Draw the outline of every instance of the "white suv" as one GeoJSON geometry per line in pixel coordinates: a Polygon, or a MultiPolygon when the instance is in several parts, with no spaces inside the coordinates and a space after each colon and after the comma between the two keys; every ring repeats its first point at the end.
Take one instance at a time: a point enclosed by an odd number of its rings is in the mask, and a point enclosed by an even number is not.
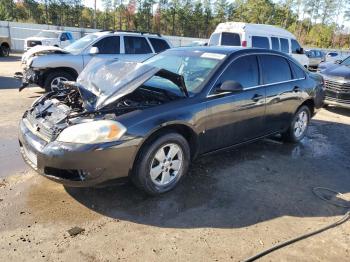
{"type": "Polygon", "coordinates": [[[29,37],[24,40],[24,50],[26,51],[33,47],[38,45],[62,47],[63,48],[69,45],[75,41],[71,32],[64,31],[50,30],[42,30],[36,35],[32,37],[29,37]]]}
{"type": "Polygon", "coordinates": [[[21,90],[29,84],[34,83],[44,88],[48,91],[59,88],[59,82],[64,81],[74,81],[91,59],[96,57],[104,59],[118,59],[128,61],[141,62],[158,53],[170,48],[170,43],[158,34],[154,34],[142,32],[118,31],[114,32],[106,31],[89,34],[73,43],[65,48],[35,46],[24,54],[22,58],[22,62],[24,66],[23,73],[19,72],[15,74],[15,77],[22,78],[22,85],[21,90]]]}

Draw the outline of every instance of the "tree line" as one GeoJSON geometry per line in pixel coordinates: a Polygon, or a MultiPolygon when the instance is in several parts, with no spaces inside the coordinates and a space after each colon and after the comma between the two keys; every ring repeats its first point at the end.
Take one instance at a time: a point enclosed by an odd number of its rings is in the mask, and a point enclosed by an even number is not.
{"type": "Polygon", "coordinates": [[[0,0],[0,20],[14,21],[77,27],[98,28],[108,30],[127,30],[150,31],[168,35],[173,35],[191,37],[208,38],[219,22],[236,21],[270,24],[283,27],[295,34],[301,43],[308,46],[315,46],[325,48],[349,48],[350,35],[345,25],[350,19],[350,0],[281,0],[277,1],[267,0],[194,0],[102,0],[103,10],[97,10],[84,6],[82,0],[0,0]]]}

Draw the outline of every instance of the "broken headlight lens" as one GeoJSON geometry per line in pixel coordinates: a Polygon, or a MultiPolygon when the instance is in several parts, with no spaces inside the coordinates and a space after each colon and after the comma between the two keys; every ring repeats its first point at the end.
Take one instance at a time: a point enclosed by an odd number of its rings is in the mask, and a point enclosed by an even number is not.
{"type": "Polygon", "coordinates": [[[63,130],[58,136],[57,141],[71,143],[91,144],[116,141],[122,137],[126,131],[126,129],[123,125],[118,122],[110,120],[100,120],[74,125],[69,127],[63,130]]]}

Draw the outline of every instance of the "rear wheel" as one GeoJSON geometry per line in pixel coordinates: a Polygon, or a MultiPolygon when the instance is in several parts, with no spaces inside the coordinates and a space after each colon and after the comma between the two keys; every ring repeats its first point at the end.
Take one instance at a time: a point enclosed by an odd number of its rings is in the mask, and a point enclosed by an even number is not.
{"type": "Polygon", "coordinates": [[[286,132],[282,134],[283,139],[288,142],[297,143],[302,140],[305,136],[307,132],[310,120],[310,118],[311,114],[309,108],[306,106],[301,106],[298,110],[294,116],[289,128],[286,132]]]}
{"type": "Polygon", "coordinates": [[[147,192],[148,194],[153,195],[164,193],[173,189],[179,182],[183,175],[187,172],[190,161],[190,148],[185,138],[179,134],[175,133],[170,133],[164,135],[142,148],[141,150],[133,171],[132,178],[133,183],[139,188],[147,192]]]}
{"type": "Polygon", "coordinates": [[[60,82],[65,81],[74,81],[75,79],[75,77],[71,74],[65,71],[60,70],[49,73],[46,77],[44,83],[44,87],[47,92],[60,90],[61,89],[60,82]]]}

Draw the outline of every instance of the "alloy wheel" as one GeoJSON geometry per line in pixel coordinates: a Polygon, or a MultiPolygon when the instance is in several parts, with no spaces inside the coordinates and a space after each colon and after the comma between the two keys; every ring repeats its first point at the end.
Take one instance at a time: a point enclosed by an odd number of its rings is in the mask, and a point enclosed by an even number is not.
{"type": "Polygon", "coordinates": [[[308,121],[308,116],[307,112],[303,110],[304,111],[299,112],[299,113],[296,118],[294,125],[294,134],[296,138],[298,138],[302,136],[306,130],[307,129],[308,121]]]}
{"type": "Polygon", "coordinates": [[[183,152],[180,146],[174,143],[170,143],[165,145],[158,149],[151,162],[150,171],[150,176],[153,183],[159,186],[164,186],[170,183],[176,179],[183,164],[183,152]]]}
{"type": "Polygon", "coordinates": [[[51,90],[53,91],[57,91],[63,88],[60,86],[60,82],[67,81],[68,81],[68,79],[64,77],[58,77],[54,78],[51,82],[51,90]]]}

